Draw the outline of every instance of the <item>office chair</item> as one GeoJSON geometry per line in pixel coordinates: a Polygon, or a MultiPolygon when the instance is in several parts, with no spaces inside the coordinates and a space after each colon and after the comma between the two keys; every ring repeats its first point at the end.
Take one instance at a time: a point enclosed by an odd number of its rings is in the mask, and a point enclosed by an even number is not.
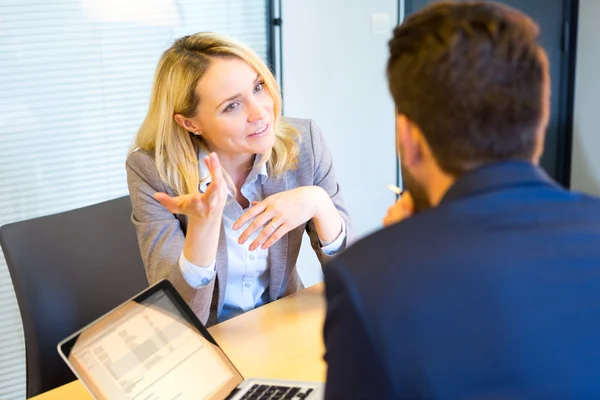
{"type": "Polygon", "coordinates": [[[75,377],[57,353],[57,343],[134,295],[148,286],[135,232],[131,219],[131,201],[128,196],[80,209],[5,225],[0,228],[0,244],[4,253],[19,305],[25,337],[27,369],[27,394],[28,398],[73,381],[75,377]]]}

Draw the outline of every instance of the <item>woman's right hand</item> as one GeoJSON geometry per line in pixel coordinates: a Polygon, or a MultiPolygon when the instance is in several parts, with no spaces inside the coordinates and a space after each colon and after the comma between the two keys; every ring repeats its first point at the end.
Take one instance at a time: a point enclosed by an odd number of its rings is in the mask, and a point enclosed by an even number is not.
{"type": "Polygon", "coordinates": [[[220,221],[227,198],[227,185],[225,181],[219,159],[216,153],[212,153],[204,158],[204,162],[208,168],[212,178],[212,180],[204,194],[200,193],[189,194],[172,197],[165,193],[161,192],[157,192],[153,197],[158,201],[173,214],[182,214],[199,221],[206,221],[218,218],[220,221]]]}

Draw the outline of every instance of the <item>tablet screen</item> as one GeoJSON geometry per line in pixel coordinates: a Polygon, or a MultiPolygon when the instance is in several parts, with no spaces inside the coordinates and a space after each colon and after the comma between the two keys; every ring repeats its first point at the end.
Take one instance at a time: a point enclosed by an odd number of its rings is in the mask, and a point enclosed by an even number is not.
{"type": "Polygon", "coordinates": [[[137,399],[141,400],[168,399],[223,399],[244,379],[209,335],[205,335],[191,323],[189,316],[181,312],[181,306],[167,290],[157,290],[140,300],[136,298],[114,310],[61,345],[61,351],[71,367],[97,399],[137,399]]]}

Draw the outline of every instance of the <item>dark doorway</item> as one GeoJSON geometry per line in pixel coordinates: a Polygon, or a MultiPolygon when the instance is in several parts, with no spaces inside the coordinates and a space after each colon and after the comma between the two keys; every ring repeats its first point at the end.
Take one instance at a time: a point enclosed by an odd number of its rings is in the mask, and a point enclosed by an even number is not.
{"type": "MultiPolygon", "coordinates": [[[[568,188],[570,182],[572,123],[575,54],[578,7],[578,0],[502,0],[501,2],[525,12],[539,25],[541,30],[540,41],[548,53],[550,62],[552,87],[551,115],[546,138],[545,149],[541,164],[552,177],[568,188]]],[[[435,0],[405,0],[405,15],[417,11],[435,0]]]]}

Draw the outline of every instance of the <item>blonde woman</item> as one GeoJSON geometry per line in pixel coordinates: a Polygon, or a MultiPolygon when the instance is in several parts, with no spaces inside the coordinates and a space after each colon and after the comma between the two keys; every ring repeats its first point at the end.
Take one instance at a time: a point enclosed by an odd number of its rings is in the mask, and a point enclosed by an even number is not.
{"type": "Polygon", "coordinates": [[[157,67],[148,113],[141,126],[126,164],[135,225],[148,279],[151,284],[167,277],[188,302],[200,320],[209,325],[222,321],[294,292],[302,288],[295,265],[305,229],[322,264],[330,256],[343,250],[349,238],[350,222],[334,172],[331,157],[320,131],[312,121],[281,117],[281,94],[272,73],[250,48],[231,39],[211,33],[199,33],[178,39],[163,55],[157,67]]]}

